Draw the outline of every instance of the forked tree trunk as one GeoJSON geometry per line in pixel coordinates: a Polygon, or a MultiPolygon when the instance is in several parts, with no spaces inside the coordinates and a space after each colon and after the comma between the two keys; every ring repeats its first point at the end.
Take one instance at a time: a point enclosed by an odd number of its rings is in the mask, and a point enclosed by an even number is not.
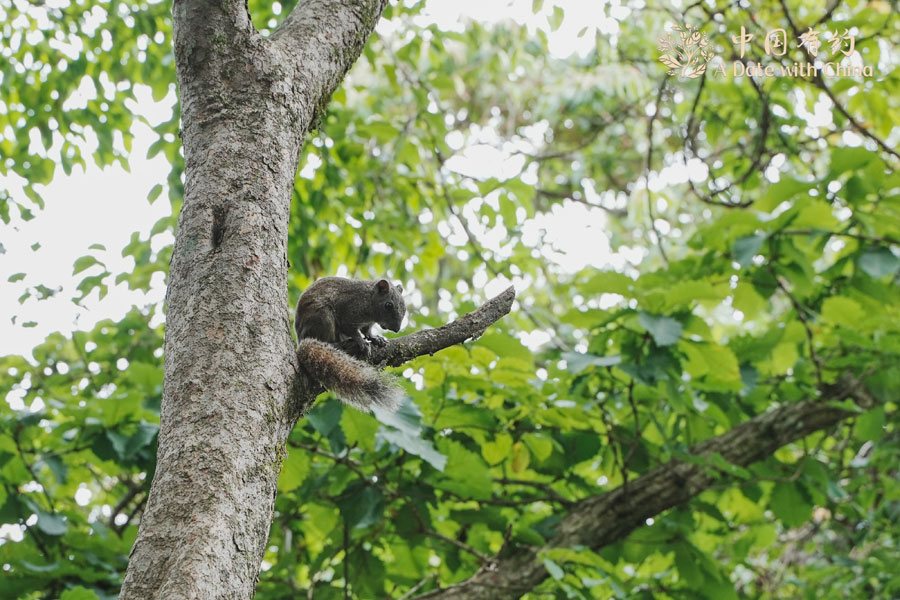
{"type": "Polygon", "coordinates": [[[185,190],[169,277],[165,350],[165,372],[157,469],[121,593],[121,599],[246,598],[252,597],[272,518],[281,457],[286,436],[314,395],[295,373],[287,293],[287,239],[291,195],[300,149],[309,125],[359,55],[387,0],[303,0],[269,39],[256,33],[243,0],[175,0],[173,9],[176,65],[182,112],[182,137],[185,160],[185,190]]]}

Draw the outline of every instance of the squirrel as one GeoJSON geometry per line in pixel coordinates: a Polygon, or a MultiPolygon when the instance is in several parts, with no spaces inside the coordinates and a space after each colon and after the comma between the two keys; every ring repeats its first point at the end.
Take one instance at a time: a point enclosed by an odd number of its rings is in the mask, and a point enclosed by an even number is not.
{"type": "Polygon", "coordinates": [[[367,357],[371,351],[370,343],[383,347],[387,342],[386,338],[372,333],[371,328],[374,323],[385,329],[398,332],[406,310],[401,284],[392,285],[385,279],[375,280],[359,280],[336,277],[325,277],[315,281],[301,296],[297,304],[294,324],[298,339],[297,357],[301,366],[325,388],[333,391],[343,403],[367,412],[375,406],[393,412],[398,409],[404,396],[403,390],[397,386],[393,377],[354,357],[337,346],[346,342],[362,357],[367,357]]]}

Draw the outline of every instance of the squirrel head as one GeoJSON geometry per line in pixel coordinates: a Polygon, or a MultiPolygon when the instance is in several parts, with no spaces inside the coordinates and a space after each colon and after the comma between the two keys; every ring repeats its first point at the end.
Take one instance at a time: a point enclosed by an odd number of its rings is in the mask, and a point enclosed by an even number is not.
{"type": "Polygon", "coordinates": [[[396,332],[400,330],[402,321],[406,312],[405,302],[402,296],[403,289],[400,284],[392,285],[386,279],[381,279],[376,282],[375,287],[375,296],[374,301],[376,321],[380,327],[396,332]]]}

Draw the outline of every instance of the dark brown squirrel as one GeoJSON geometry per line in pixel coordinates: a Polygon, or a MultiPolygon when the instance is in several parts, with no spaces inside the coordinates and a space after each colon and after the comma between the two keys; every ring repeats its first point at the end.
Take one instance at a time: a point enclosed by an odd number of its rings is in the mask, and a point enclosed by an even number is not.
{"type": "Polygon", "coordinates": [[[406,311],[401,284],[392,285],[386,280],[358,280],[335,277],[317,279],[301,296],[296,307],[295,325],[298,341],[297,355],[301,366],[324,387],[334,392],[342,402],[364,411],[370,411],[373,406],[395,412],[403,400],[404,393],[392,376],[381,372],[369,364],[351,356],[338,347],[343,343],[349,343],[360,356],[367,357],[371,351],[370,344],[384,346],[387,342],[384,337],[371,333],[372,325],[376,323],[381,327],[395,332],[399,331],[406,311]]]}

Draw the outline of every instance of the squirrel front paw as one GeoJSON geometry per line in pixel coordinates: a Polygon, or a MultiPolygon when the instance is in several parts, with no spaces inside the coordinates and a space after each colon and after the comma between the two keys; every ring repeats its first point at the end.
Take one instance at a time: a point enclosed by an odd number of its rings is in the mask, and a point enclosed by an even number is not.
{"type": "Polygon", "coordinates": [[[370,335],[366,337],[372,344],[379,347],[383,347],[387,345],[387,339],[382,336],[378,335],[370,335]]]}

